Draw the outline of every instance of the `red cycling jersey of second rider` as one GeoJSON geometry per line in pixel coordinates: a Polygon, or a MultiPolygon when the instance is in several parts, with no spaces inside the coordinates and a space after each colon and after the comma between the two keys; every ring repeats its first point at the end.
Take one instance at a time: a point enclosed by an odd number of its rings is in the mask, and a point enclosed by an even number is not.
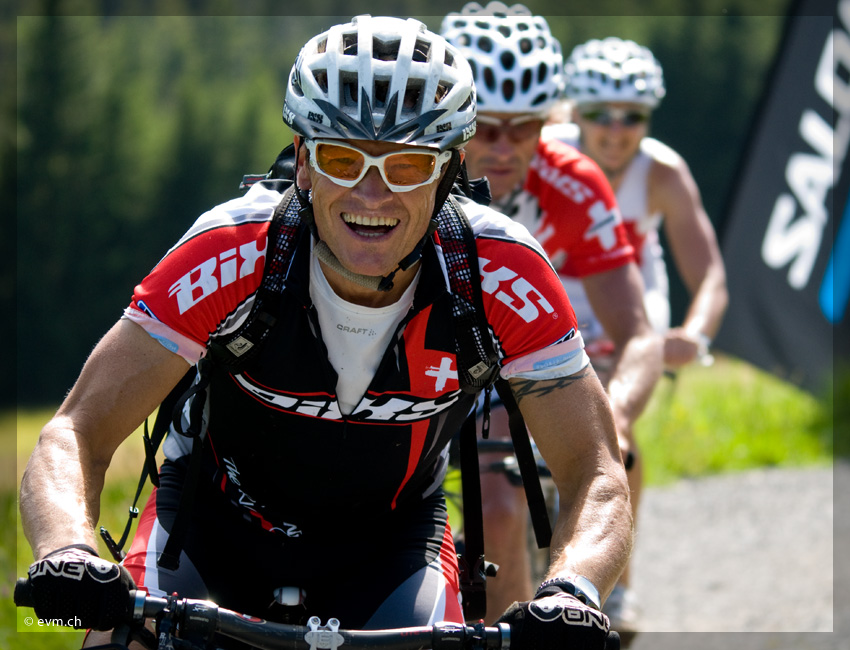
{"type": "Polygon", "coordinates": [[[602,171],[593,161],[573,147],[559,141],[541,139],[530,165],[528,174],[522,187],[492,206],[525,226],[542,245],[560,275],[579,278],[616,268],[634,260],[634,250],[630,243],[612,190],[602,171]]]}

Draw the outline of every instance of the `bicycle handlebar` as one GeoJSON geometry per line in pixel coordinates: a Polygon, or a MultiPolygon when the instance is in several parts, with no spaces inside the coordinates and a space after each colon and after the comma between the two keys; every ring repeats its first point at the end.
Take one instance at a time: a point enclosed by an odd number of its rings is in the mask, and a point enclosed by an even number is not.
{"type": "MultiPolygon", "coordinates": [[[[147,619],[167,620],[171,623],[170,629],[180,629],[180,638],[188,638],[204,642],[217,634],[249,644],[260,650],[280,650],[284,648],[299,650],[322,650],[381,648],[400,650],[433,649],[506,650],[510,649],[510,627],[502,622],[497,627],[485,627],[483,623],[475,625],[441,622],[433,625],[380,630],[351,630],[339,629],[339,620],[331,618],[324,626],[317,617],[312,617],[306,626],[270,622],[223,608],[209,601],[172,596],[164,598],[149,596],[140,590],[131,590],[128,604],[126,624],[140,626],[147,619]]],[[[33,607],[29,579],[18,579],[14,592],[14,603],[20,607],[33,607]]]]}

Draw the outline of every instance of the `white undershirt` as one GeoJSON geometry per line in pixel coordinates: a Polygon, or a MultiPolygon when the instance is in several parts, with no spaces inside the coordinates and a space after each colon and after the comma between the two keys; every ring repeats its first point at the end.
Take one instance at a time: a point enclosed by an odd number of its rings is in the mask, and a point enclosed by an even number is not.
{"type": "Polygon", "coordinates": [[[419,272],[398,301],[386,307],[372,308],[351,303],[340,298],[333,290],[325,277],[318,259],[311,255],[310,280],[310,295],[317,312],[323,339],[327,348],[330,362],[338,374],[337,395],[340,409],[343,414],[348,415],[354,410],[366,391],[390,342],[397,327],[412,306],[415,289],[419,279],[419,272]]]}

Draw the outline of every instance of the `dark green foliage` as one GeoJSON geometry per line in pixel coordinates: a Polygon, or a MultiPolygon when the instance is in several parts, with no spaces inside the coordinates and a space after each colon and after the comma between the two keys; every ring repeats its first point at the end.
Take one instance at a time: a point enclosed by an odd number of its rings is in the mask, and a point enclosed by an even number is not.
{"type": "MultiPolygon", "coordinates": [[[[321,0],[306,8],[316,16],[273,16],[280,3],[263,2],[167,3],[167,10],[157,5],[110,2],[45,3],[42,15],[18,16],[16,25],[0,33],[0,54],[14,52],[9,41],[17,38],[17,115],[6,96],[0,105],[0,168],[3,174],[2,214],[13,214],[10,195],[16,193],[18,398],[21,403],[56,403],[70,387],[93,344],[119,317],[138,281],[204,210],[235,195],[243,172],[263,172],[290,138],[279,117],[288,73],[300,45],[313,34],[356,13],[415,15],[436,31],[445,12],[459,9],[463,4],[414,0],[382,4],[321,0]],[[12,186],[12,160],[16,160],[17,186],[12,186]]],[[[614,35],[635,39],[651,47],[664,66],[669,91],[653,122],[653,134],[680,151],[690,163],[712,217],[719,224],[747,127],[777,45],[787,2],[763,2],[764,16],[747,15],[746,3],[691,2],[693,16],[677,15],[668,1],[656,0],[619,16],[622,3],[594,3],[594,17],[581,4],[565,16],[563,3],[529,2],[534,11],[547,16],[566,53],[587,38],[614,35]]],[[[0,302],[12,305],[12,271],[0,273],[0,302]]],[[[3,237],[3,260],[12,260],[11,237],[3,237]]],[[[2,57],[2,80],[10,84],[9,57],[2,57]]],[[[14,390],[0,391],[0,398],[11,404],[14,390]]]]}

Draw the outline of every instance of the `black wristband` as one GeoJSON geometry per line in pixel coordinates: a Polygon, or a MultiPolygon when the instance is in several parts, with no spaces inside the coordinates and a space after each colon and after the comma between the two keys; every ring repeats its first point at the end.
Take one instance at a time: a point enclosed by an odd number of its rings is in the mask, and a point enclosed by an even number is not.
{"type": "Polygon", "coordinates": [[[579,575],[570,575],[568,576],[558,577],[546,580],[539,586],[535,595],[535,599],[560,592],[566,593],[575,597],[585,604],[597,610],[601,610],[601,603],[598,590],[589,579],[579,575]]]}
{"type": "Polygon", "coordinates": [[[45,558],[58,554],[71,549],[75,549],[82,550],[96,557],[100,557],[96,550],[89,546],[85,544],[70,544],[72,545],[65,546],[51,552],[46,555],[45,558]]]}

